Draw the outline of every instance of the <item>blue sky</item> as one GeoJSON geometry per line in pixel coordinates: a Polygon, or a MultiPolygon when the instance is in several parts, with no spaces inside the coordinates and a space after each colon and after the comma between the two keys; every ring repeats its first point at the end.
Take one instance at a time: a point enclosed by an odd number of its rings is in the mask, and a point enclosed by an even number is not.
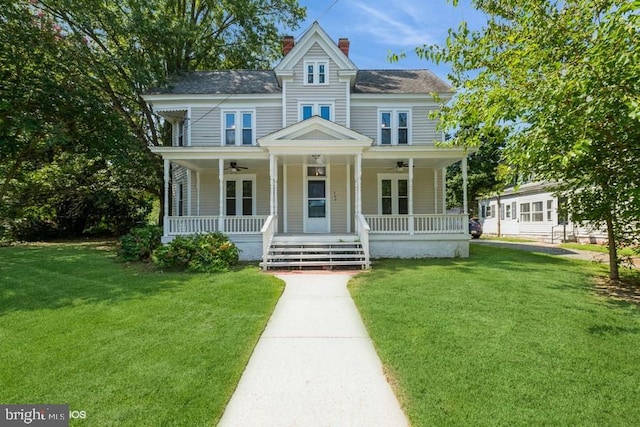
{"type": "Polygon", "coordinates": [[[297,39],[316,19],[332,39],[347,37],[350,41],[350,57],[360,69],[429,69],[445,80],[449,68],[445,65],[437,65],[418,58],[413,51],[416,46],[435,43],[441,44],[446,40],[448,28],[457,28],[461,21],[467,21],[471,28],[479,28],[485,20],[485,15],[472,8],[469,0],[460,0],[459,5],[454,7],[446,0],[339,0],[334,4],[334,0],[299,0],[300,5],[307,7],[307,18],[293,34],[297,39]],[[393,65],[386,60],[389,50],[395,53],[405,52],[408,57],[393,65]]]}

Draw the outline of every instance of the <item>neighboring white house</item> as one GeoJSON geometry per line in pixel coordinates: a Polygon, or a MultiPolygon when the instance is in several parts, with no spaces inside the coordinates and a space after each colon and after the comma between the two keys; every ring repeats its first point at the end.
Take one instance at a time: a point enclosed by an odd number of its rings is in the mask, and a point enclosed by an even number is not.
{"type": "Polygon", "coordinates": [[[529,182],[516,187],[508,187],[500,195],[500,206],[498,206],[498,195],[479,199],[479,207],[480,221],[483,225],[483,234],[497,235],[500,226],[500,236],[534,238],[540,240],[558,242],[565,240],[598,243],[607,242],[606,232],[583,224],[575,224],[568,220],[562,212],[561,205],[562,201],[552,193],[552,185],[544,182],[529,182]]]}
{"type": "Polygon", "coordinates": [[[173,145],[151,148],[164,159],[165,205],[172,207],[164,219],[163,243],[178,235],[214,231],[224,231],[241,248],[241,259],[264,261],[263,267],[291,265],[369,265],[369,257],[468,257],[468,214],[446,214],[445,167],[462,159],[465,178],[467,152],[459,148],[444,148],[436,145],[445,139],[428,113],[439,106],[432,96],[436,92],[444,102],[452,97],[451,87],[427,70],[359,70],[349,58],[349,40],[341,39],[335,44],[316,22],[298,41],[284,37],[282,61],[272,70],[197,71],[181,76],[172,86],[145,94],[145,101],[173,127],[173,145]]]}

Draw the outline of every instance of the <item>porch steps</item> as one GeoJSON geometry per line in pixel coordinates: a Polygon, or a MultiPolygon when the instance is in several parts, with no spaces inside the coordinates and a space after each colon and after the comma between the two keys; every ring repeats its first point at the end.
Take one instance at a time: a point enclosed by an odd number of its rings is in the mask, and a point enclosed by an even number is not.
{"type": "Polygon", "coordinates": [[[267,269],[323,269],[346,268],[366,268],[367,262],[361,243],[352,236],[345,237],[319,236],[302,238],[297,236],[276,236],[272,242],[267,257],[267,269]]]}

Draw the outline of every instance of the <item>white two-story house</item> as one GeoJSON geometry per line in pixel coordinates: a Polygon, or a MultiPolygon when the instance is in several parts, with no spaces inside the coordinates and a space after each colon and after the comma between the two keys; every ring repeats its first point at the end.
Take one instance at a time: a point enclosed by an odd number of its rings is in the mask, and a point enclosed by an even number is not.
{"type": "Polygon", "coordinates": [[[427,70],[359,70],[349,57],[349,41],[341,38],[336,44],[316,22],[296,42],[291,36],[283,39],[283,60],[272,70],[197,71],[182,76],[169,87],[148,93],[145,98],[154,111],[173,126],[173,145],[151,148],[164,159],[164,203],[171,208],[164,217],[164,243],[178,235],[216,231],[226,232],[240,248],[242,260],[263,260],[263,267],[295,265],[370,265],[370,257],[468,257],[468,214],[446,214],[445,167],[462,159],[465,174],[467,152],[459,148],[440,147],[443,137],[428,113],[439,106],[432,96],[435,92],[445,101],[452,96],[451,87],[427,70]]]}

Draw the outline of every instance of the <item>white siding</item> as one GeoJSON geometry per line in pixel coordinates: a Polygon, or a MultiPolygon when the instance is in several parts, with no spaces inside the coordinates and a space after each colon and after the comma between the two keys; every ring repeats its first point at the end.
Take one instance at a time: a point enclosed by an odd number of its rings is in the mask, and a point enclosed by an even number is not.
{"type": "Polygon", "coordinates": [[[330,188],[331,194],[329,194],[331,211],[331,233],[346,233],[347,229],[347,208],[348,204],[347,199],[347,184],[346,165],[332,165],[330,169],[330,188]]]}
{"type": "MultiPolygon", "coordinates": [[[[413,214],[429,214],[440,213],[435,211],[434,200],[433,169],[419,168],[414,168],[414,180],[413,185],[414,205],[413,214]]],[[[368,168],[364,167],[362,177],[363,192],[362,197],[363,205],[363,213],[376,215],[379,214],[378,201],[379,197],[378,190],[378,173],[388,174],[395,172],[376,168],[368,168]]]]}
{"type": "Polygon", "coordinates": [[[442,133],[436,130],[437,121],[429,118],[429,113],[434,108],[425,106],[426,107],[413,107],[412,112],[412,143],[416,145],[424,145],[422,144],[432,145],[436,142],[442,141],[442,133]]]}
{"type": "Polygon", "coordinates": [[[351,128],[354,130],[371,138],[377,142],[378,135],[377,134],[377,108],[374,106],[358,106],[356,107],[352,107],[351,112],[351,128]]]}
{"type": "Polygon", "coordinates": [[[221,120],[219,108],[203,107],[192,107],[191,112],[191,119],[190,123],[191,133],[191,146],[203,146],[220,145],[221,134],[220,129],[221,124],[220,121],[221,120]]]}
{"type": "Polygon", "coordinates": [[[288,233],[303,233],[303,219],[304,214],[303,187],[304,183],[303,170],[303,166],[298,164],[299,165],[288,165],[287,170],[288,174],[287,181],[288,185],[287,192],[288,216],[288,233]]]}

